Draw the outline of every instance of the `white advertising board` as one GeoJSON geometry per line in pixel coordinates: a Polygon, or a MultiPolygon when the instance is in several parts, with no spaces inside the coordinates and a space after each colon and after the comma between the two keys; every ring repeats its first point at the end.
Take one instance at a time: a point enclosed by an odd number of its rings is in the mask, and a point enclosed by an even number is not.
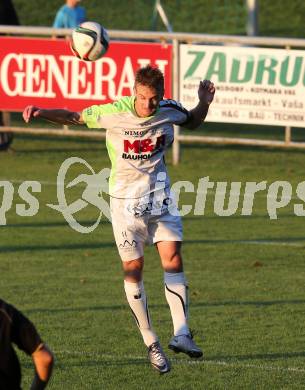
{"type": "Polygon", "coordinates": [[[186,108],[193,108],[198,102],[197,90],[200,80],[209,79],[214,82],[216,89],[215,99],[207,117],[207,121],[218,122],[256,124],[301,127],[305,127],[305,51],[293,50],[231,46],[194,45],[182,44],[180,48],[180,71],[179,90],[180,100],[186,108]]]}

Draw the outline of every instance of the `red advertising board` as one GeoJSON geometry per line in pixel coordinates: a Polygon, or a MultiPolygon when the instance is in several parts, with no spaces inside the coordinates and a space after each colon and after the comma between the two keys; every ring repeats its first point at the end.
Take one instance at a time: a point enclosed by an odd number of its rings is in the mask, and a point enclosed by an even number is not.
{"type": "Polygon", "coordinates": [[[131,95],[134,81],[134,73],[139,67],[151,64],[160,68],[165,76],[165,97],[171,97],[172,47],[167,44],[112,41],[106,55],[100,60],[93,62],[82,61],[72,55],[68,40],[62,39],[0,37],[0,110],[15,111],[22,111],[27,104],[35,105],[48,108],[65,108],[78,111],[93,104],[102,104],[115,100],[124,95],[131,95]]]}

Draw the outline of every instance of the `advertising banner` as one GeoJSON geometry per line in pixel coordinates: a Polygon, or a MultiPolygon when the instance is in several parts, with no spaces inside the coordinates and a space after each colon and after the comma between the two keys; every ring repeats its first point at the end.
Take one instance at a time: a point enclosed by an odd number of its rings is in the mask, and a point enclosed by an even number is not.
{"type": "Polygon", "coordinates": [[[255,48],[236,46],[224,46],[192,45],[182,44],[180,48],[180,100],[186,108],[193,108],[198,102],[197,92],[200,79],[209,79],[214,82],[217,88],[214,101],[207,117],[207,121],[216,122],[240,123],[305,127],[305,51],[263,48],[255,48]]]}
{"type": "Polygon", "coordinates": [[[110,48],[103,58],[94,62],[81,61],[72,54],[67,40],[62,39],[29,38],[11,37],[0,37],[0,110],[15,111],[22,111],[26,105],[30,104],[47,108],[65,108],[77,111],[94,104],[102,104],[116,100],[123,95],[133,95],[134,73],[140,67],[150,64],[157,66],[163,71],[166,80],[165,91],[166,97],[171,97],[172,47],[167,44],[111,41],[110,48]]]}

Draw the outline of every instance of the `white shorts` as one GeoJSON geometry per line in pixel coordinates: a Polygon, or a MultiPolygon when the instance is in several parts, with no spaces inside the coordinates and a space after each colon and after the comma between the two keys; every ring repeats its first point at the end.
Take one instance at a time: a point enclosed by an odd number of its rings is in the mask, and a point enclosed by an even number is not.
{"type": "Polygon", "coordinates": [[[162,205],[158,204],[156,208],[152,203],[147,203],[147,199],[142,198],[138,199],[121,199],[110,197],[110,208],[114,235],[117,247],[122,261],[130,261],[144,256],[144,247],[146,243],[150,245],[162,241],[182,241],[182,224],[180,216],[176,206],[170,198],[164,199],[162,205]]]}

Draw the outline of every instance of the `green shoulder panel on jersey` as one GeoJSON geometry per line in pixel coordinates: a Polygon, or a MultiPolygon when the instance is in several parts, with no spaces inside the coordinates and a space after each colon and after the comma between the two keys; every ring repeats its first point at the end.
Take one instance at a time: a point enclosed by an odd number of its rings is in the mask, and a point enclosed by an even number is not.
{"type": "Polygon", "coordinates": [[[134,110],[134,104],[135,96],[128,96],[124,97],[113,103],[104,104],[100,105],[93,105],[87,108],[82,111],[82,116],[88,128],[101,128],[101,117],[106,116],[113,115],[134,110]]]}

